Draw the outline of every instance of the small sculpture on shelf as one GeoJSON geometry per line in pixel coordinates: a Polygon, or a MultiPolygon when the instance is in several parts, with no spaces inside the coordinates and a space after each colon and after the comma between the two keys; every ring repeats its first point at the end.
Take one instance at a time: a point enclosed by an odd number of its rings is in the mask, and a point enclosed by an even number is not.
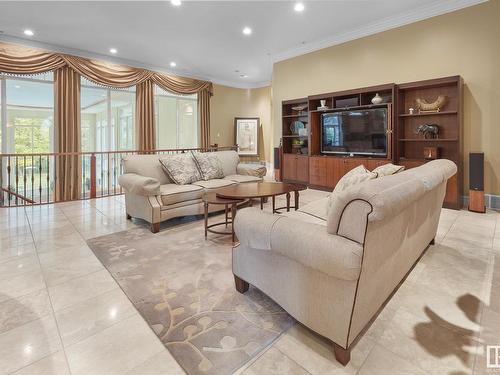
{"type": "Polygon", "coordinates": [[[437,139],[439,134],[439,128],[437,124],[424,124],[419,126],[418,126],[415,133],[418,134],[422,134],[424,137],[424,139],[437,139]]]}
{"type": "Polygon", "coordinates": [[[376,94],[371,100],[372,104],[377,105],[377,104],[381,104],[383,102],[383,98],[377,93],[376,94]]]}
{"type": "Polygon", "coordinates": [[[439,158],[439,148],[437,147],[424,147],[424,158],[428,160],[433,160],[439,158]]]}
{"type": "Polygon", "coordinates": [[[433,102],[432,103],[428,103],[425,99],[417,98],[416,101],[416,106],[420,114],[421,113],[430,113],[439,112],[443,108],[446,103],[447,97],[444,95],[439,95],[437,99],[433,102]]]}

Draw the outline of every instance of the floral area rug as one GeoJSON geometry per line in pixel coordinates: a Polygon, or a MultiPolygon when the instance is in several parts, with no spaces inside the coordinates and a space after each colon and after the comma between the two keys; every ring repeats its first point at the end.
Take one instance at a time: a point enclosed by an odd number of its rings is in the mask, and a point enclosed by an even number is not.
{"type": "Polygon", "coordinates": [[[295,322],[289,315],[268,297],[252,286],[244,296],[235,290],[231,266],[232,243],[229,236],[209,235],[209,239],[205,241],[202,220],[164,229],[156,235],[144,228],[137,228],[88,240],[89,246],[114,278],[165,346],[188,374],[231,374],[255,356],[295,322]]]}

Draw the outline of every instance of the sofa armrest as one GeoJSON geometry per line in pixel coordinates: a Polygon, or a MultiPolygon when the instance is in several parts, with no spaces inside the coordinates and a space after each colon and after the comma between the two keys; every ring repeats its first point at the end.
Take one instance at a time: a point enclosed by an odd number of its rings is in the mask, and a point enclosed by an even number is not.
{"type": "Polygon", "coordinates": [[[245,163],[239,163],[237,166],[237,174],[242,175],[246,175],[250,176],[259,177],[261,178],[265,176],[267,172],[267,168],[263,165],[259,164],[245,163]]]}
{"type": "Polygon", "coordinates": [[[256,208],[240,210],[235,218],[235,230],[241,245],[259,250],[270,250],[304,265],[333,277],[346,280],[357,280],[360,274],[363,249],[362,245],[341,236],[329,234],[324,226],[297,220],[293,218],[273,214],[261,211],[256,208]]]}
{"type": "Polygon", "coordinates": [[[120,185],[124,188],[127,192],[143,196],[152,196],[160,194],[160,183],[157,179],[149,177],[142,176],[134,173],[127,173],[120,176],[118,180],[120,185]]]}
{"type": "Polygon", "coordinates": [[[235,220],[234,229],[240,243],[246,246],[257,249],[266,250],[271,250],[271,233],[274,223],[283,217],[273,214],[264,212],[256,208],[245,208],[238,211],[235,220]]]}

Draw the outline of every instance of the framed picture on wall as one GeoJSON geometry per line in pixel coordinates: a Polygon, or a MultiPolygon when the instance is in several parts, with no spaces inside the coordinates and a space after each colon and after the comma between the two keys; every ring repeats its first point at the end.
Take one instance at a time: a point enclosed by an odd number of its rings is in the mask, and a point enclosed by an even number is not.
{"type": "Polygon", "coordinates": [[[238,147],[238,154],[248,156],[258,156],[259,146],[259,134],[260,118],[235,118],[235,143],[238,147]]]}

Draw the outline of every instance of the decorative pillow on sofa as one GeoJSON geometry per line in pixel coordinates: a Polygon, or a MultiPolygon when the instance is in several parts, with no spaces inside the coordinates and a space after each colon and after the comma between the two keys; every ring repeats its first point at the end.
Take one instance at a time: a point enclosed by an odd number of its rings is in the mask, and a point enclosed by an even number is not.
{"type": "Polygon", "coordinates": [[[176,184],[182,185],[189,184],[201,180],[201,176],[195,163],[194,159],[190,153],[184,153],[182,154],[166,155],[160,158],[160,162],[164,170],[171,180],[176,184]]]}
{"type": "Polygon", "coordinates": [[[339,181],[335,187],[329,199],[329,207],[331,206],[334,199],[343,191],[350,187],[369,180],[377,178],[377,173],[371,172],[366,169],[363,165],[362,165],[353,169],[344,175],[339,181]]]}
{"type": "Polygon", "coordinates": [[[193,153],[192,154],[199,171],[203,180],[207,181],[207,180],[223,178],[224,174],[221,163],[217,156],[213,153],[208,152],[204,153],[193,153]]]}
{"type": "Polygon", "coordinates": [[[378,167],[371,171],[374,173],[377,173],[378,177],[381,177],[398,173],[404,170],[406,168],[403,166],[395,165],[391,163],[389,163],[378,167]]]}

